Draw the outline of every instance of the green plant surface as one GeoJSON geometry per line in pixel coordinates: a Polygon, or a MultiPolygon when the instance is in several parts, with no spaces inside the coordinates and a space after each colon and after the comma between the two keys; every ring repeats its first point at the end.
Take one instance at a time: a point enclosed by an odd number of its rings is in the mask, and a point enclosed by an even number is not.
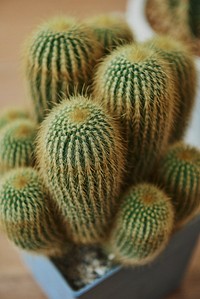
{"type": "Polygon", "coordinates": [[[34,163],[34,143],[36,136],[37,131],[36,124],[30,120],[26,119],[19,119],[12,122],[1,129],[0,136],[0,174],[13,168],[25,166],[32,166],[34,163]]]}
{"type": "Polygon", "coordinates": [[[105,15],[99,15],[91,17],[85,20],[86,24],[91,27],[97,39],[102,45],[104,50],[104,54],[107,54],[112,51],[117,47],[124,44],[129,44],[127,43],[133,42],[134,38],[133,34],[130,28],[123,17],[121,15],[113,14],[107,14],[105,15]]]}
{"type": "Polygon", "coordinates": [[[84,97],[78,96],[68,100],[64,100],[52,110],[43,123],[39,132],[37,143],[37,159],[42,175],[62,213],[70,227],[72,237],[75,242],[80,243],[93,243],[98,242],[105,236],[116,209],[117,199],[120,193],[123,180],[124,166],[124,156],[126,151],[122,144],[121,133],[117,122],[105,112],[103,108],[84,97]]]}
{"type": "Polygon", "coordinates": [[[0,129],[1,129],[6,125],[18,119],[29,119],[29,115],[27,111],[22,109],[11,107],[9,108],[3,109],[0,113],[0,129]]]}
{"type": "Polygon", "coordinates": [[[171,71],[167,63],[152,49],[144,45],[133,44],[120,47],[105,58],[98,68],[95,76],[94,89],[93,93],[95,98],[115,117],[120,120],[124,135],[124,139],[128,147],[128,163],[127,167],[129,170],[133,181],[141,181],[147,178],[152,171],[163,150],[167,145],[174,120],[175,114],[175,110],[174,95],[175,91],[171,71]]]}
{"type": "Polygon", "coordinates": [[[181,42],[174,39],[170,37],[163,36],[159,36],[154,38],[146,43],[149,47],[156,49],[161,56],[168,62],[170,67],[171,67],[176,89],[176,95],[177,113],[172,132],[170,140],[170,143],[174,143],[183,139],[185,133],[190,120],[191,115],[195,100],[197,85],[197,73],[193,56],[185,45],[181,42]]]}
{"type": "Polygon", "coordinates": [[[0,188],[0,228],[15,245],[24,250],[47,255],[59,255],[67,249],[67,244],[64,239],[64,236],[59,225],[59,220],[54,209],[51,205],[47,189],[42,182],[36,170],[29,168],[17,168],[5,174],[1,181],[0,188]]]}
{"type": "Polygon", "coordinates": [[[116,260],[125,265],[139,265],[146,264],[154,260],[166,246],[171,235],[174,221],[174,210],[169,198],[165,193],[153,185],[147,184],[140,184],[132,187],[124,197],[115,219],[114,225],[112,229],[109,241],[110,245],[110,250],[116,255],[116,260]]]}
{"type": "Polygon", "coordinates": [[[24,57],[26,73],[26,79],[29,91],[34,105],[36,117],[38,121],[42,121],[44,117],[55,104],[61,101],[64,93],[67,96],[79,92],[86,92],[92,76],[94,66],[102,55],[102,48],[96,39],[91,29],[72,18],[62,17],[58,17],[48,21],[39,27],[36,31],[28,40],[25,46],[24,57]]]}
{"type": "Polygon", "coordinates": [[[159,166],[158,175],[158,181],[162,187],[166,190],[167,194],[171,197],[175,208],[175,218],[177,227],[183,225],[196,215],[200,207],[200,152],[197,148],[187,145],[183,143],[176,143],[168,149],[165,155],[161,161],[159,166]]]}
{"type": "Polygon", "coordinates": [[[190,0],[189,3],[189,22],[190,28],[195,38],[200,38],[200,4],[199,0],[190,0]]]}

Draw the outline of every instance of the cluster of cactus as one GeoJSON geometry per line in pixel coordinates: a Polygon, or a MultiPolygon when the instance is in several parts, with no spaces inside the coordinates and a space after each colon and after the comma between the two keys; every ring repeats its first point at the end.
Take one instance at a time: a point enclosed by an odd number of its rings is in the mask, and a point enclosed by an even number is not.
{"type": "Polygon", "coordinates": [[[14,243],[22,249],[48,255],[61,255],[74,245],[96,244],[114,253],[117,261],[127,265],[144,264],[153,260],[165,247],[175,227],[187,222],[198,213],[199,208],[200,152],[180,142],[184,135],[194,102],[196,83],[196,73],[192,56],[182,45],[167,38],[161,37],[143,44],[136,44],[127,25],[120,17],[118,21],[116,16],[100,16],[80,23],[72,18],[56,18],[40,27],[34,35],[29,39],[25,55],[26,79],[28,84],[37,122],[33,122],[26,113],[9,112],[16,117],[10,117],[8,111],[0,116],[0,172],[2,176],[0,188],[0,227],[14,243]]]}

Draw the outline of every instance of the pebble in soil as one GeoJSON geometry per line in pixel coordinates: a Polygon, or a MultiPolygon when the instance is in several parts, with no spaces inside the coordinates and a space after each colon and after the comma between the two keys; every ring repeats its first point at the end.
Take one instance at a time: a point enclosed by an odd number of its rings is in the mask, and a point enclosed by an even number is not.
{"type": "Polygon", "coordinates": [[[74,290],[79,290],[87,285],[91,284],[95,280],[102,277],[114,267],[118,266],[114,261],[114,255],[110,254],[108,255],[99,248],[95,246],[81,246],[73,248],[73,253],[57,258],[52,258],[53,262],[70,285],[74,290]]]}

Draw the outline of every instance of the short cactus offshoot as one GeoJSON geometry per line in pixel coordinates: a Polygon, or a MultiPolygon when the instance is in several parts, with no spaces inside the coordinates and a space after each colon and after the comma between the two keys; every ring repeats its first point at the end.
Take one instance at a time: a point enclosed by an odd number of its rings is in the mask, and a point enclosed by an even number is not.
{"type": "Polygon", "coordinates": [[[46,189],[36,171],[31,168],[20,168],[9,171],[3,178],[0,187],[0,226],[7,235],[9,239],[19,247],[25,250],[48,255],[62,254],[67,249],[62,232],[58,224],[58,220],[53,213],[50,204],[47,190],[46,189]]]}
{"type": "Polygon", "coordinates": [[[76,92],[82,92],[83,88],[88,86],[90,82],[93,68],[97,61],[102,55],[102,50],[101,45],[97,41],[93,34],[91,29],[84,25],[76,22],[74,19],[61,17],[62,18],[55,18],[44,24],[37,31],[28,42],[25,55],[25,62],[27,82],[30,90],[32,100],[34,104],[36,116],[38,121],[42,121],[47,112],[55,105],[53,104],[60,102],[63,94],[70,95],[76,92]]]}
{"type": "Polygon", "coordinates": [[[118,46],[133,42],[134,37],[132,32],[128,25],[122,17],[118,15],[112,14],[108,15],[101,15],[87,19],[86,22],[91,28],[93,31],[98,41],[102,44],[105,54],[109,53],[113,50],[118,46]]]}
{"type": "Polygon", "coordinates": [[[158,176],[158,180],[161,186],[165,189],[167,193],[172,199],[175,209],[176,226],[181,226],[195,216],[200,207],[200,151],[195,148],[182,143],[177,143],[170,147],[161,161],[159,167],[158,176]]]}
{"type": "Polygon", "coordinates": [[[124,166],[124,154],[125,150],[122,145],[120,131],[113,118],[106,114],[101,106],[95,104],[83,97],[80,96],[69,100],[65,100],[54,108],[44,121],[38,136],[37,145],[37,158],[41,173],[53,196],[69,226],[73,240],[78,243],[96,243],[103,239],[109,229],[109,226],[116,211],[117,199],[121,191],[124,166]]]}
{"type": "Polygon", "coordinates": [[[27,119],[20,119],[12,122],[1,129],[0,138],[0,174],[13,168],[25,166],[32,166],[34,163],[34,143],[36,136],[36,125],[31,121],[27,119]]]}
{"type": "Polygon", "coordinates": [[[165,247],[171,235],[173,226],[174,214],[173,207],[168,197],[160,190],[154,186],[149,184],[140,184],[134,186],[124,198],[115,219],[114,226],[111,232],[109,243],[110,243],[110,250],[116,255],[116,259],[122,263],[122,264],[129,265],[145,264],[151,262],[165,247]]]}
{"type": "Polygon", "coordinates": [[[131,44],[119,48],[106,57],[97,70],[94,86],[94,98],[98,98],[98,101],[102,103],[111,114],[116,116],[121,122],[122,127],[124,131],[124,138],[128,145],[128,167],[134,181],[141,181],[147,178],[168,142],[172,126],[173,126],[175,110],[174,95],[174,84],[169,66],[156,52],[143,45],[137,45],[131,44]]]}
{"type": "Polygon", "coordinates": [[[176,89],[175,97],[177,108],[177,114],[175,119],[173,128],[170,139],[170,143],[173,143],[179,141],[183,138],[190,119],[191,114],[195,99],[197,82],[197,77],[195,65],[193,56],[191,54],[184,44],[169,37],[162,36],[153,39],[146,43],[146,45],[153,48],[168,62],[170,67],[171,67],[176,89]]]}

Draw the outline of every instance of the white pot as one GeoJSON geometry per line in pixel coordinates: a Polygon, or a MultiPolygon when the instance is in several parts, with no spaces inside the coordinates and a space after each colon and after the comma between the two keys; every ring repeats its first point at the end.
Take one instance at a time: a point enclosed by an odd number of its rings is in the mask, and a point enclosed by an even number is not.
{"type": "MultiPolygon", "coordinates": [[[[138,42],[142,42],[155,36],[156,34],[150,26],[146,17],[145,10],[146,0],[129,0],[127,4],[126,19],[132,29],[133,29],[135,37],[138,42]]],[[[196,58],[196,64],[198,72],[198,83],[196,101],[189,126],[185,136],[185,141],[190,144],[191,144],[200,148],[200,58],[196,58]]]]}

